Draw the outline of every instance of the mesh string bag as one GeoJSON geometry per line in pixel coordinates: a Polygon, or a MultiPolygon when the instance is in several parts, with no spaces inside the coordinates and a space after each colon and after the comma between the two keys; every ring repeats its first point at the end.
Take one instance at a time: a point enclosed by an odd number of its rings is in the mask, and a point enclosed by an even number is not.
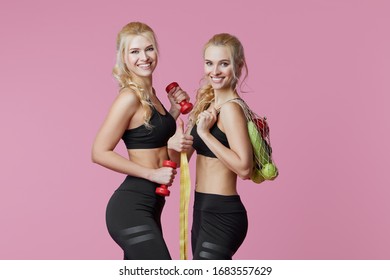
{"type": "Polygon", "coordinates": [[[259,184],[266,180],[274,180],[278,176],[279,172],[274,161],[272,157],[272,150],[270,138],[270,133],[268,123],[265,117],[261,117],[251,110],[244,100],[240,98],[236,98],[228,101],[230,102],[234,102],[240,105],[244,113],[247,120],[248,132],[250,140],[252,145],[253,153],[253,158],[254,162],[252,171],[251,180],[256,183],[259,184]]]}

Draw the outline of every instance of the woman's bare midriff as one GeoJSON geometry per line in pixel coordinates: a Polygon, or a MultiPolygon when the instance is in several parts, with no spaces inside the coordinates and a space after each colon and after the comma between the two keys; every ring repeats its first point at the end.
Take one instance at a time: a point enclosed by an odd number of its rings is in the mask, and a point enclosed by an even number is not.
{"type": "Polygon", "coordinates": [[[164,147],[149,149],[129,149],[128,152],[129,157],[131,161],[144,167],[149,168],[157,169],[163,166],[163,161],[168,159],[167,147],[165,145],[164,147]]]}
{"type": "Polygon", "coordinates": [[[197,192],[217,194],[224,195],[236,195],[237,193],[236,185],[237,179],[237,175],[229,169],[216,158],[205,157],[201,155],[197,155],[196,166],[197,171],[196,174],[196,190],[197,192]]]}

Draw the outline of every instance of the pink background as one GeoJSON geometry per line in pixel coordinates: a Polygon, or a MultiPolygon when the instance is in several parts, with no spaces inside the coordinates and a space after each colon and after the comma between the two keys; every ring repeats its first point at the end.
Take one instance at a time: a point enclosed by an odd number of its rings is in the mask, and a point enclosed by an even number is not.
{"type": "MultiPolygon", "coordinates": [[[[125,177],[91,163],[90,150],[95,135],[117,93],[117,85],[110,73],[114,63],[116,34],[125,23],[137,20],[148,23],[158,34],[161,54],[154,81],[155,87],[164,104],[168,103],[163,89],[170,81],[177,80],[193,99],[202,74],[202,46],[214,33],[229,32],[238,36],[244,45],[249,67],[249,77],[244,97],[256,112],[268,116],[275,159],[280,169],[280,177],[275,181],[257,185],[247,181],[240,181],[240,193],[248,211],[250,226],[247,238],[235,258],[240,259],[390,259],[390,195],[388,169],[390,165],[390,96],[390,70],[389,3],[384,0],[314,0],[192,1],[107,1],[103,4],[96,1],[79,1],[75,3],[48,1],[3,1],[0,5],[0,91],[1,163],[0,188],[0,259],[122,259],[122,253],[109,236],[105,226],[105,209],[107,201],[125,177]]],[[[178,260],[178,178],[167,201],[163,219],[166,240],[173,257],[178,260]]],[[[125,153],[122,142],[117,151],[125,153]]]]}

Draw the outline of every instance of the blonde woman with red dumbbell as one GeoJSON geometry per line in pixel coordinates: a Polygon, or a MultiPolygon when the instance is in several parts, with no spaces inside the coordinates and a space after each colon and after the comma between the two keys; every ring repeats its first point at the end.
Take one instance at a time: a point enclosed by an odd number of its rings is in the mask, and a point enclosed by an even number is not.
{"type": "MultiPolygon", "coordinates": [[[[152,75],[157,65],[158,57],[157,43],[154,32],[148,25],[138,22],[132,22],[123,27],[117,38],[117,58],[113,73],[119,84],[119,93],[97,135],[92,148],[92,161],[107,168],[127,175],[124,181],[116,190],[110,199],[106,211],[106,221],[108,230],[111,236],[124,252],[124,259],[142,260],[147,259],[172,259],[163,237],[161,221],[161,215],[165,202],[165,197],[170,194],[167,188],[171,185],[176,173],[176,166],[174,162],[170,161],[172,150],[167,148],[168,141],[176,132],[176,120],[180,113],[181,108],[180,103],[189,99],[188,95],[180,89],[168,95],[172,107],[167,111],[160,101],[152,83],[152,75]],[[121,138],[126,146],[128,153],[128,158],[123,157],[114,151],[121,138]]],[[[192,136],[182,136],[170,142],[175,143],[176,152],[185,151],[192,143],[192,136]]]]}

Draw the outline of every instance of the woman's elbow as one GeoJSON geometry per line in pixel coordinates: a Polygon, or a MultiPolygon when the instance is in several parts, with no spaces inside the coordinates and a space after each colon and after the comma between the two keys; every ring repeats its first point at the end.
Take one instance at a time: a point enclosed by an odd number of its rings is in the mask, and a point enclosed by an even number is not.
{"type": "Polygon", "coordinates": [[[240,172],[238,175],[241,179],[246,180],[250,178],[251,172],[250,170],[247,170],[240,172]]]}
{"type": "Polygon", "coordinates": [[[92,149],[91,156],[91,160],[93,163],[100,164],[101,162],[101,153],[99,153],[96,149],[92,149]]]}
{"type": "Polygon", "coordinates": [[[98,163],[98,158],[94,152],[92,152],[91,155],[91,159],[92,163],[98,163]]]}
{"type": "Polygon", "coordinates": [[[246,167],[241,169],[237,174],[241,179],[245,180],[250,179],[251,174],[252,170],[252,166],[251,164],[246,167]]]}

